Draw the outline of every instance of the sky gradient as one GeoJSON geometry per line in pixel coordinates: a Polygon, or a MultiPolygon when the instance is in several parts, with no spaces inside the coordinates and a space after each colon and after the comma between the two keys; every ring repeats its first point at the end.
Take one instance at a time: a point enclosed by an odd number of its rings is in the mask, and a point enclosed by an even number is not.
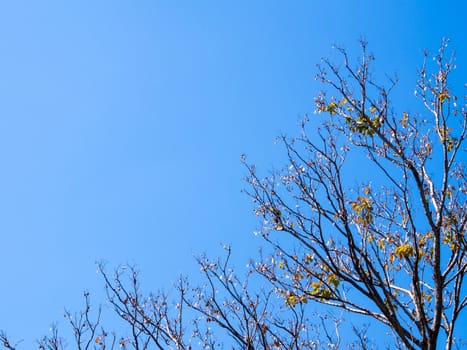
{"type": "Polygon", "coordinates": [[[2,287],[0,291],[0,327],[15,339],[24,339],[23,349],[29,348],[56,320],[62,324],[63,307],[74,310],[81,306],[83,289],[90,290],[98,303],[104,286],[96,271],[95,261],[107,261],[110,267],[129,262],[139,265],[147,288],[168,288],[180,273],[194,273],[198,270],[192,255],[204,252],[214,256],[221,253],[221,243],[232,243],[236,264],[243,267],[263,242],[252,234],[259,224],[246,195],[241,193],[245,171],[239,160],[242,153],[263,169],[282,166],[279,146],[273,144],[279,133],[296,134],[300,117],[314,112],[313,98],[321,87],[313,78],[319,58],[332,54],[332,44],[339,44],[356,54],[359,38],[365,37],[376,57],[375,70],[379,76],[396,72],[402,81],[394,96],[395,106],[412,108],[417,66],[422,64],[422,49],[436,50],[443,36],[450,37],[458,56],[457,85],[467,76],[466,5],[464,1],[316,1],[94,1],[17,1],[0,3],[0,218],[2,287]]]}

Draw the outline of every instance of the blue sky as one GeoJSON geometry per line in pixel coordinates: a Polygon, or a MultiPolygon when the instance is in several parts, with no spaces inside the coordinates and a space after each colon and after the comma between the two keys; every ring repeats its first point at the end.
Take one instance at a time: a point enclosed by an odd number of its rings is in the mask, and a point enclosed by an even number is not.
{"type": "Polygon", "coordinates": [[[0,328],[29,345],[48,330],[51,323],[60,319],[64,308],[79,309],[83,289],[102,293],[102,282],[95,272],[98,259],[108,261],[110,266],[134,261],[142,270],[145,284],[151,288],[168,287],[180,274],[198,271],[191,255],[204,252],[214,256],[221,253],[221,243],[232,243],[237,266],[243,266],[262,243],[252,232],[259,224],[252,213],[248,197],[240,193],[245,172],[240,163],[240,155],[245,152],[251,161],[266,169],[278,164],[280,149],[273,141],[279,133],[296,133],[300,116],[314,111],[313,98],[320,87],[313,79],[316,62],[332,53],[331,45],[337,43],[356,53],[358,37],[366,37],[375,56],[377,74],[398,72],[401,80],[394,103],[402,108],[414,104],[412,94],[423,48],[436,49],[443,35],[450,37],[458,55],[458,78],[466,77],[467,53],[464,1],[295,1],[291,2],[275,1],[17,1],[0,3],[0,218],[2,287],[0,291],[0,328]]]}

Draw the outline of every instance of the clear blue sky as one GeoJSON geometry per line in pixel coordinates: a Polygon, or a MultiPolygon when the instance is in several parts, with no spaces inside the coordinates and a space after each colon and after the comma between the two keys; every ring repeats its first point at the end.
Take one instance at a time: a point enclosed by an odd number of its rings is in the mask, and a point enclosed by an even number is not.
{"type": "Polygon", "coordinates": [[[150,288],[169,287],[181,272],[192,273],[198,270],[191,255],[205,251],[214,256],[221,252],[221,243],[232,243],[236,264],[243,266],[249,256],[254,256],[262,242],[251,233],[258,226],[247,197],[240,193],[244,171],[239,161],[242,152],[264,169],[278,163],[280,148],[272,143],[280,132],[293,133],[301,116],[314,110],[313,98],[319,87],[313,78],[317,61],[331,53],[331,45],[338,42],[355,52],[358,37],[366,36],[377,59],[375,65],[380,73],[397,71],[402,81],[395,103],[403,109],[410,102],[423,47],[435,50],[443,36],[450,37],[458,54],[458,77],[467,77],[467,49],[464,1],[251,1],[151,1],[135,0],[27,1],[18,0],[0,3],[0,216],[1,252],[0,327],[17,339],[24,338],[23,348],[31,348],[34,340],[47,332],[51,322],[62,321],[63,308],[78,309],[84,288],[101,294],[102,282],[96,274],[95,260],[108,260],[110,266],[133,261],[142,269],[145,284],[150,288]]]}

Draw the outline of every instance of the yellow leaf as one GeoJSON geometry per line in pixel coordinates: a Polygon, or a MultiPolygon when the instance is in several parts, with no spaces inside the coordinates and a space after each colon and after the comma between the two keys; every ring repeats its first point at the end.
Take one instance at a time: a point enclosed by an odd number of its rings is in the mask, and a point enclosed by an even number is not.
{"type": "Polygon", "coordinates": [[[383,250],[385,247],[385,240],[381,238],[381,239],[378,240],[377,244],[379,249],[383,250]]]}
{"type": "Polygon", "coordinates": [[[328,283],[334,285],[335,289],[336,288],[338,287],[340,282],[337,276],[333,274],[331,274],[328,278],[328,283]]]}
{"type": "Polygon", "coordinates": [[[288,306],[294,306],[299,302],[299,298],[295,295],[292,294],[292,295],[287,296],[285,303],[288,306]]]}
{"type": "Polygon", "coordinates": [[[299,274],[301,273],[297,273],[293,275],[292,278],[293,280],[300,281],[302,278],[303,280],[303,275],[299,274]]]}
{"type": "Polygon", "coordinates": [[[414,255],[414,251],[412,246],[410,244],[406,244],[400,246],[395,249],[395,254],[400,258],[406,258],[410,257],[414,255]]]}
{"type": "Polygon", "coordinates": [[[338,106],[337,105],[335,102],[331,102],[326,108],[326,111],[330,113],[332,115],[333,113],[334,115],[338,106]]]}
{"type": "Polygon", "coordinates": [[[449,99],[450,98],[448,90],[444,89],[438,96],[438,100],[439,99],[441,103],[444,103],[446,99],[449,99]]]}

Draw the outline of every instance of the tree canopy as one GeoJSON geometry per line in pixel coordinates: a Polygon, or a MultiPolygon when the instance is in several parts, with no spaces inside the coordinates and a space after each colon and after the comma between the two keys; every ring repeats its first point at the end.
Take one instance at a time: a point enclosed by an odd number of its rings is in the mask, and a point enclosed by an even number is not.
{"type": "MultiPolygon", "coordinates": [[[[75,337],[72,347],[80,349],[179,349],[235,347],[247,349],[335,349],[346,346],[368,349],[374,347],[367,337],[369,329],[354,327],[354,340],[344,342],[339,331],[346,314],[357,314],[381,326],[393,335],[390,345],[402,349],[453,349],[462,347],[458,323],[467,304],[467,294],[464,279],[467,272],[466,209],[467,179],[463,162],[467,132],[467,97],[454,90],[450,83],[455,67],[455,56],[445,39],[434,57],[425,51],[415,92],[424,109],[420,112],[403,109],[392,100],[392,93],[397,85],[397,77],[386,78],[386,83],[378,82],[372,72],[373,56],[368,50],[366,42],[361,41],[361,57],[354,61],[343,48],[337,48],[340,60],[323,59],[315,79],[323,85],[323,91],[315,98],[316,114],[303,118],[300,135],[291,138],[284,135],[279,138],[285,151],[287,163],[265,177],[242,156],[247,172],[245,192],[253,199],[255,214],[261,217],[260,233],[269,248],[249,263],[245,276],[230,267],[230,248],[226,247],[227,257],[212,260],[205,256],[197,258],[206,284],[192,286],[188,277],[182,277],[172,293],[157,292],[147,295],[141,291],[138,271],[131,267],[120,267],[110,274],[103,264],[99,265],[106,289],[108,302],[127,326],[128,334],[118,336],[101,328],[100,309],[92,313],[89,295],[85,293],[85,308],[76,314],[65,312],[75,337]],[[326,314],[316,315],[311,310],[312,302],[325,304],[326,314]],[[340,309],[344,314],[331,313],[340,309]]],[[[39,349],[65,349],[67,344],[55,327],[51,334],[39,340],[39,349]]],[[[13,349],[17,346],[2,332],[0,338],[5,349],[13,349]]]]}
{"type": "Polygon", "coordinates": [[[276,257],[259,271],[284,294],[287,304],[294,306],[307,300],[312,300],[369,317],[389,327],[394,332],[398,345],[408,349],[436,349],[443,338],[449,350],[455,342],[455,324],[467,303],[464,282],[467,264],[465,235],[467,219],[465,202],[467,190],[464,166],[460,160],[465,150],[467,119],[464,97],[458,97],[449,84],[449,78],[455,68],[453,52],[449,51],[446,39],[434,58],[435,68],[430,67],[429,53],[425,53],[415,92],[425,107],[423,114],[397,110],[389,97],[398,80],[390,78],[387,87],[375,81],[370,71],[373,56],[367,53],[367,44],[362,42],[362,57],[355,68],[344,50],[338,48],[344,62],[341,67],[325,59],[316,77],[329,89],[316,98],[317,112],[327,117],[315,133],[308,130],[308,119],[303,122],[301,136],[290,139],[282,137],[289,161],[288,168],[265,179],[259,179],[251,166],[251,194],[257,204],[256,212],[264,218],[263,237],[277,249],[276,257]],[[280,231],[299,242],[299,254],[275,242],[271,231],[280,231]],[[371,172],[370,180],[362,179],[358,187],[351,190],[348,180],[354,170],[363,166],[371,172]],[[361,153],[358,164],[346,161],[356,153],[361,153]]]}

